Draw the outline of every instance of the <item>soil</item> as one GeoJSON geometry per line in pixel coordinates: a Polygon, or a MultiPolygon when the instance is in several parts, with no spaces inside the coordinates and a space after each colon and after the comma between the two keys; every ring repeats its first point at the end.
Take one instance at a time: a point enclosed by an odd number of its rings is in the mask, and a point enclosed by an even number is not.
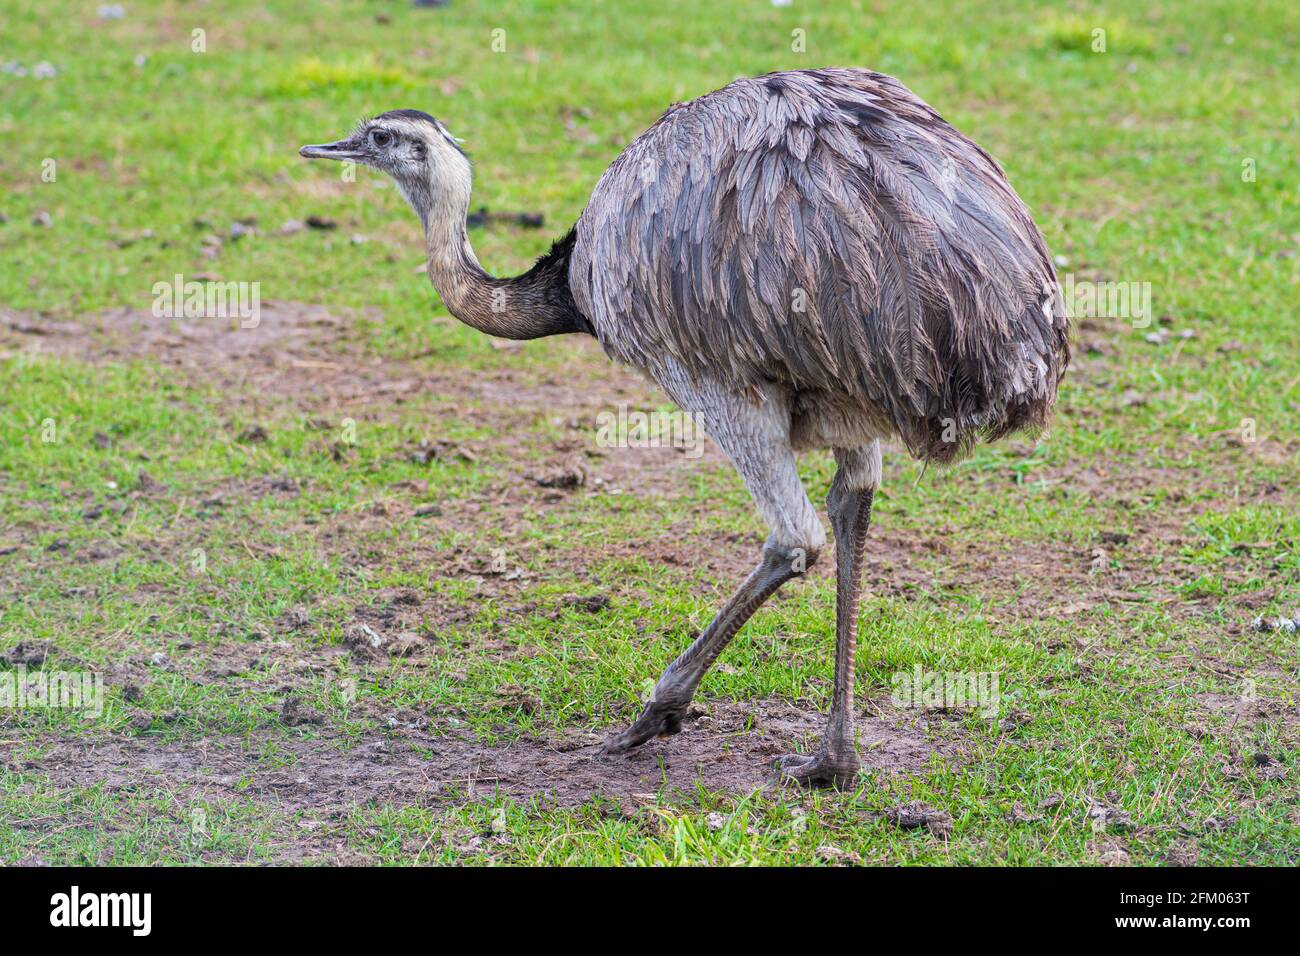
{"type": "MultiPolygon", "coordinates": [[[[782,754],[814,747],[825,718],[774,699],[741,703],[714,700],[697,709],[678,736],[646,745],[626,755],[600,755],[600,737],[578,730],[556,739],[523,738],[500,746],[487,746],[465,732],[434,733],[407,726],[347,738],[326,733],[295,738],[221,737],[167,742],[152,734],[104,739],[69,738],[46,740],[40,760],[23,760],[13,742],[0,742],[0,756],[11,771],[37,770],[57,786],[82,786],[93,779],[109,792],[147,787],[190,800],[252,798],[283,812],[331,812],[370,802],[428,806],[451,801],[504,795],[523,800],[538,798],[558,806],[580,805],[596,798],[652,800],[659,791],[689,799],[700,784],[710,791],[745,792],[778,788],[772,762],[782,754]]],[[[863,713],[859,721],[863,766],[869,772],[902,774],[957,754],[957,745],[928,729],[919,729],[902,718],[863,713]]]]}

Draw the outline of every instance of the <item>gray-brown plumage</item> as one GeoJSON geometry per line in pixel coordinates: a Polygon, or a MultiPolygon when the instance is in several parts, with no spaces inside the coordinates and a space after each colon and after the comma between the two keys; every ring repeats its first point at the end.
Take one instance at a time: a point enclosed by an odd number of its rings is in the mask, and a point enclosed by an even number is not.
{"type": "Polygon", "coordinates": [[[977,441],[1045,424],[1068,360],[1067,323],[1053,268],[1040,232],[994,160],[892,77],[855,69],[822,69],[748,78],[672,109],[621,153],[602,177],[575,228],[523,277],[496,280],[480,268],[466,237],[470,165],[447,131],[429,115],[406,109],[381,115],[338,144],[303,148],[304,155],[365,161],[392,174],[424,224],[431,278],[452,314],[491,334],[524,339],[569,331],[593,334],[612,357],[648,372],[684,410],[695,412],[741,473],[772,531],[759,565],[701,636],[668,668],[635,724],[606,745],[614,753],[676,731],[703,674],[762,600],[817,559],[826,535],[798,479],[795,450],[831,447],[839,467],[827,501],[837,547],[837,656],[831,720],[819,751],[782,759],[784,774],[814,784],[852,782],[859,764],[853,745],[853,664],[860,569],[873,496],[880,479],[880,439],[898,438],[916,458],[947,463],[977,441]]]}
{"type": "Polygon", "coordinates": [[[801,401],[814,407],[822,397],[862,412],[896,433],[916,456],[945,462],[961,454],[975,437],[994,438],[1019,427],[1044,424],[1066,356],[1066,323],[1049,257],[1039,232],[995,161],[891,77],[855,70],[817,70],[741,80],[671,111],[623,152],[604,174],[577,226],[578,240],[570,276],[577,303],[612,356],[649,369],[669,356],[690,371],[717,371],[738,387],[776,379],[801,393],[801,401]]]}

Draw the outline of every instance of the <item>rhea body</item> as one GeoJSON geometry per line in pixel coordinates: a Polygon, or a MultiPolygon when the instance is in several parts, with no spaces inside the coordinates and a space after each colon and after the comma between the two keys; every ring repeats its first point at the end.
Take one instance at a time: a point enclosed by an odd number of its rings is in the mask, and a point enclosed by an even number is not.
{"type": "Polygon", "coordinates": [[[483,271],[465,233],[471,186],[471,164],[441,123],[419,111],[398,109],[365,122],[346,140],[301,149],[302,156],[354,160],[392,175],[424,225],[430,278],[452,315],[490,335],[523,340],[567,332],[593,335],[612,358],[643,370],[684,410],[696,414],[742,476],[770,531],[757,566],[704,631],[665,671],[636,722],[604,745],[609,753],[677,732],[703,675],[743,624],[774,591],[812,565],[826,546],[825,530],[796,473],[796,451],[829,447],[838,465],[826,502],[834,536],[837,579],[835,675],[829,724],[817,751],[781,758],[781,773],[812,785],[849,785],[857,778],[853,692],[859,582],[874,492],[881,481],[881,440],[895,439],[920,460],[948,463],[967,453],[975,442],[1045,425],[1068,359],[1067,320],[1043,237],[995,161],[894,78],[865,70],[823,68],[744,79],[670,110],[620,154],[603,174],[576,226],[524,275],[501,280],[483,271]]]}

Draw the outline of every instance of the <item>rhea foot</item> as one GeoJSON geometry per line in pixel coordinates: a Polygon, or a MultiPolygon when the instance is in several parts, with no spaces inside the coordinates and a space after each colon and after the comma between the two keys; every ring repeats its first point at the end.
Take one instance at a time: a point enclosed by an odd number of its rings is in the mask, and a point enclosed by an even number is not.
{"type": "Polygon", "coordinates": [[[823,750],[813,754],[792,754],[783,756],[775,762],[780,778],[792,780],[804,786],[824,788],[831,787],[844,790],[852,788],[858,782],[860,763],[855,754],[845,757],[833,757],[823,750]]]}
{"type": "Polygon", "coordinates": [[[609,738],[602,747],[602,754],[616,754],[626,752],[656,737],[665,738],[679,733],[686,713],[686,705],[675,705],[651,700],[636,721],[626,730],[609,738]]]}

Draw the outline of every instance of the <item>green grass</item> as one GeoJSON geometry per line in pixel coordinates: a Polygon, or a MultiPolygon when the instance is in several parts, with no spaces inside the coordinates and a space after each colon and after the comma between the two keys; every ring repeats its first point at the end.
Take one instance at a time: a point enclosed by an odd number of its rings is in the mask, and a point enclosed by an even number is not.
{"type": "MultiPolygon", "coordinates": [[[[153,284],[181,273],[260,283],[262,299],[323,305],[354,318],[348,360],[396,361],[452,383],[396,402],[356,400],[327,410],[225,381],[214,368],[187,374],[145,356],[106,361],[32,352],[0,338],[0,552],[0,649],[38,639],[109,677],[102,718],[56,710],[0,710],[0,861],[139,863],[343,860],[394,863],[1163,863],[1187,855],[1207,864],[1297,863],[1296,635],[1252,631],[1253,617],[1300,611],[1295,293],[1300,259],[1300,139],[1293,108],[1300,15],[1293,3],[1188,2],[1141,11],[1083,3],[1060,15],[1031,4],[666,4],[456,3],[434,11],[375,1],[128,5],[124,20],[101,20],[83,6],[18,0],[0,13],[1,61],[54,64],[53,79],[4,73],[0,127],[0,318],[82,323],[107,307],[149,308],[153,284]],[[558,339],[500,351],[448,318],[421,275],[418,223],[379,175],[300,161],[297,146],[341,137],[358,116],[406,106],[429,110],[465,141],[476,167],[475,206],[544,212],[546,229],[476,228],[471,237],[487,268],[519,271],[575,219],[604,167],[666,107],[745,74],[834,63],[892,72],[1000,159],[1067,272],[1080,280],[1150,282],[1155,323],[1085,319],[1053,432],[1035,448],[1012,440],[939,474],[891,457],[872,533],[944,545],[914,560],[926,583],[864,600],[858,663],[860,698],[887,702],[893,674],[911,669],[999,672],[1004,723],[948,714],[939,721],[962,755],[898,774],[873,773],[854,794],[659,794],[631,808],[600,800],[570,809],[479,795],[416,806],[371,801],[323,815],[287,810],[245,793],[220,801],[157,787],[57,786],[41,765],[55,741],[242,742],[253,752],[316,737],[344,745],[412,714],[498,742],[616,726],[727,591],[762,535],[742,484],[728,469],[701,463],[660,493],[583,494],[511,507],[499,495],[571,436],[591,447],[591,427],[569,428],[542,399],[520,410],[462,395],[454,384],[506,370],[524,391],[560,381],[606,385],[601,359],[558,339]],[[429,634],[429,655],[375,664],[338,654],[359,607],[381,613],[401,587],[423,602],[405,626],[429,634]],[[948,838],[890,824],[886,810],[919,801],[951,816],[948,838]],[[483,566],[497,548],[523,575],[511,589],[483,587],[451,565],[483,566]],[[1023,553],[1079,565],[1053,602],[1023,553]],[[422,437],[472,446],[473,458],[410,459],[422,437]],[[289,687],[324,723],[290,728],[279,717],[289,687]],[[250,220],[257,230],[204,258],[202,240],[250,220]],[[671,566],[642,552],[651,541],[685,550],[696,562],[671,566]],[[339,228],[278,234],[282,222],[333,217],[339,228]],[[611,610],[585,614],[563,598],[609,593],[611,610]],[[1263,701],[1248,720],[1206,701],[1263,701]],[[1127,812],[1123,825],[1088,818],[1094,802],[1127,812]],[[301,606],[311,624],[286,630],[284,615],[301,606]],[[1282,774],[1251,766],[1254,752],[1271,754],[1282,774]],[[410,515],[429,500],[444,511],[435,521],[410,515]],[[356,421],[356,442],[339,444],[342,419],[356,421]]],[[[701,699],[787,699],[812,712],[829,704],[832,579],[822,572],[788,590],[753,620],[703,685],[701,699]]],[[[802,462],[817,499],[833,473],[828,455],[802,462]]]]}

